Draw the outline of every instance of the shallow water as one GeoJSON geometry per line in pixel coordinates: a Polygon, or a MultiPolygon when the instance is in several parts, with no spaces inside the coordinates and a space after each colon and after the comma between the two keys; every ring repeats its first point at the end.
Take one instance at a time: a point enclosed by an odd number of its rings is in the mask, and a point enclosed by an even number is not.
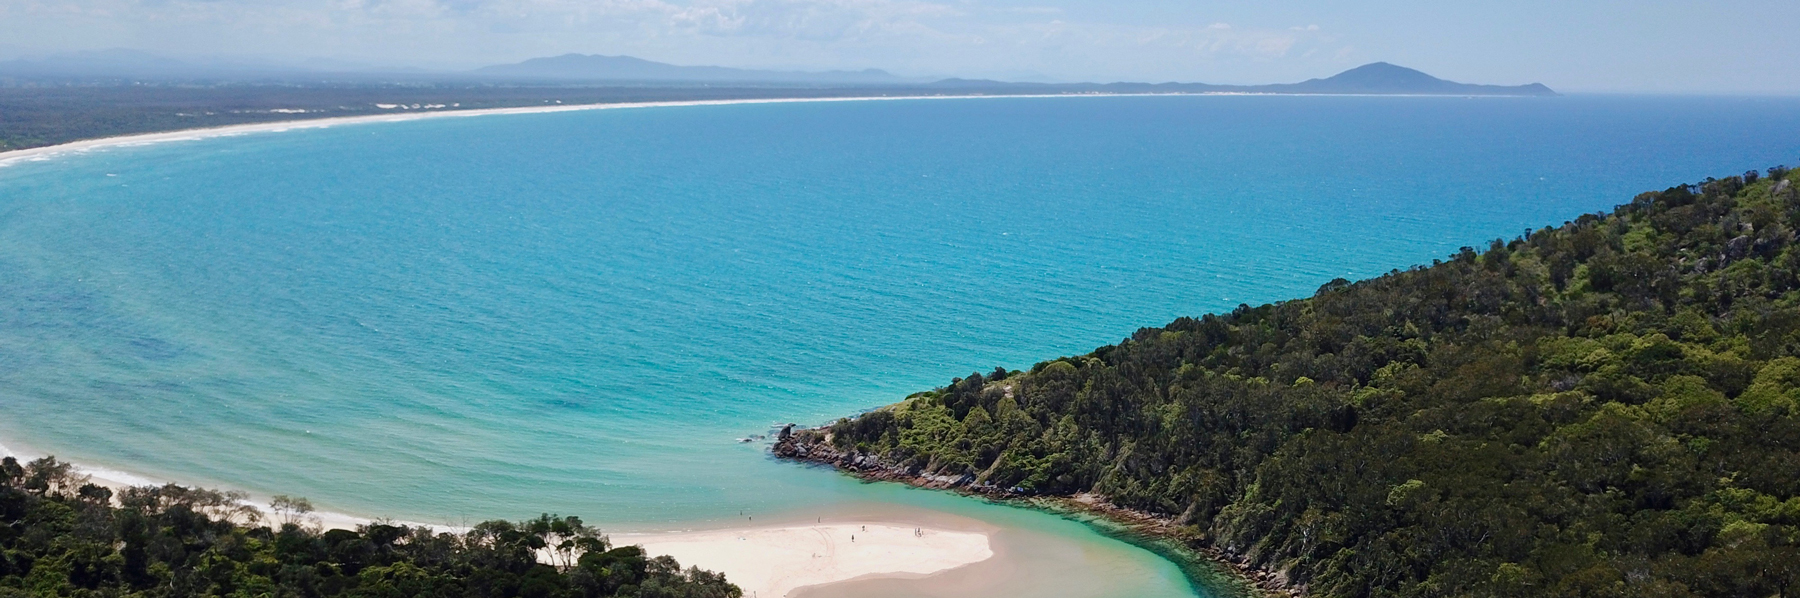
{"type": "Polygon", "coordinates": [[[1639,191],[1800,159],[1800,101],[1785,99],[1609,98],[1111,97],[708,106],[488,117],[349,126],[123,148],[0,168],[0,428],[4,442],[154,478],[308,496],[328,510],[437,523],[566,512],[624,530],[727,523],[740,512],[790,515],[858,503],[969,511],[1016,534],[1047,533],[1042,559],[1072,563],[1066,570],[1137,586],[1063,587],[1067,596],[1191,594],[1172,564],[1050,516],[878,485],[768,459],[762,442],[738,443],[778,422],[817,423],[893,401],[956,376],[1081,352],[1175,317],[1306,295],[1332,277],[1364,278],[1627,201],[1639,191]]]}

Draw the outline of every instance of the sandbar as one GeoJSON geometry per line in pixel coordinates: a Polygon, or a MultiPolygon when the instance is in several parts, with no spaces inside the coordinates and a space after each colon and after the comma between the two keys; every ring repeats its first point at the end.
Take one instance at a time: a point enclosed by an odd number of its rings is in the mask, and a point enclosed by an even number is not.
{"type": "Polygon", "coordinates": [[[615,545],[641,545],[649,555],[670,555],[683,564],[724,573],[728,580],[743,589],[745,598],[782,598],[797,588],[850,580],[883,577],[920,577],[988,560],[995,555],[986,533],[905,526],[887,522],[827,522],[815,525],[731,529],[655,534],[613,535],[615,545]]]}

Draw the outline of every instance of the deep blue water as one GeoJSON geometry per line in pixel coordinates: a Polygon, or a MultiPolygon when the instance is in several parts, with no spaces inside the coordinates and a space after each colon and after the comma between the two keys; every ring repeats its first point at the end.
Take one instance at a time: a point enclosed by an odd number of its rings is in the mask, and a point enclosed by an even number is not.
{"type": "Polygon", "coordinates": [[[619,527],[654,528],[859,502],[993,513],[929,494],[869,485],[767,459],[761,445],[733,441],[781,422],[817,423],[897,400],[960,375],[1086,351],[1176,317],[1307,295],[1332,277],[1365,278],[1628,201],[1635,193],[1800,159],[1800,99],[1592,97],[1513,99],[1300,97],[1083,97],[738,105],[497,116],[347,126],[112,149],[0,169],[0,442],[161,478],[307,496],[334,511],[432,521],[572,512],[619,527]]]}

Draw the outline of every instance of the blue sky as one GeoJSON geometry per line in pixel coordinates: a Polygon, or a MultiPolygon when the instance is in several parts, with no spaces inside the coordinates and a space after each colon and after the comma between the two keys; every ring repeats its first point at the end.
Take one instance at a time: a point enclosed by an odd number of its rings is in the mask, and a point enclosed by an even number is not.
{"type": "Polygon", "coordinates": [[[1036,0],[0,0],[0,57],[122,47],[184,57],[240,57],[250,60],[324,59],[372,65],[462,68],[570,52],[632,55],[674,63],[814,70],[880,68],[907,75],[1105,81],[1287,82],[1325,75],[1374,60],[1398,63],[1454,80],[1503,84],[1541,82],[1566,91],[1800,94],[1800,3],[1793,0],[1436,2],[1419,0],[1268,0],[1259,2],[1036,0]]]}

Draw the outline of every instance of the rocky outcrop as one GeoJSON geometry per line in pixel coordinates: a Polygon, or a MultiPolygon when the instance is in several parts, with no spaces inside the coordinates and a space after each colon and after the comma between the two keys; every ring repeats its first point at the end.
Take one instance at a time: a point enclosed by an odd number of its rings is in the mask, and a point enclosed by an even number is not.
{"type": "Polygon", "coordinates": [[[826,465],[865,480],[898,482],[924,488],[946,490],[998,499],[1022,500],[1022,505],[1063,512],[1076,511],[1101,516],[1137,533],[1174,542],[1236,573],[1245,585],[1264,595],[1299,598],[1306,595],[1306,587],[1291,584],[1285,571],[1265,571],[1250,567],[1242,556],[1229,555],[1208,543],[1194,528],[1181,526],[1177,518],[1119,506],[1099,494],[1083,493],[1067,496],[1034,495],[1021,491],[978,482],[974,474],[954,476],[929,474],[917,466],[903,466],[881,455],[833,446],[831,433],[824,429],[797,429],[791,424],[780,431],[772,453],[781,458],[826,465]]]}
{"type": "Polygon", "coordinates": [[[794,430],[791,425],[783,429],[772,451],[778,457],[827,465],[866,480],[899,482],[925,488],[956,491],[998,498],[1027,498],[1027,494],[1017,489],[1011,489],[978,482],[975,474],[949,475],[938,475],[926,472],[919,466],[903,466],[880,455],[850,449],[846,450],[833,446],[830,433],[822,429],[808,429],[794,430]]]}

